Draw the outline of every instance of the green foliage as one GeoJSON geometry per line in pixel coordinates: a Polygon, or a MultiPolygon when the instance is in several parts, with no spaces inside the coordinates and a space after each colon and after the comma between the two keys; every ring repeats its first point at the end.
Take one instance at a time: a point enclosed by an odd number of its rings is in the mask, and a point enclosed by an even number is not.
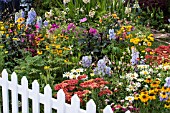
{"type": "Polygon", "coordinates": [[[4,52],[0,47],[0,71],[1,73],[4,68],[4,63],[5,65],[4,59],[5,55],[4,57],[4,52]]]}

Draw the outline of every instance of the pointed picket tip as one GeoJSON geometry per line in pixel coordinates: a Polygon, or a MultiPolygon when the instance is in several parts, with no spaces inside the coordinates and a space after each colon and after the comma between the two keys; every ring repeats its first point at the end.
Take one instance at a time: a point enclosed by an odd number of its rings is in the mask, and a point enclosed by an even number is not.
{"type": "Polygon", "coordinates": [[[8,80],[8,74],[6,69],[5,68],[2,72],[2,78],[7,78],[8,80]]]}
{"type": "Polygon", "coordinates": [[[11,76],[11,80],[15,82],[19,81],[17,80],[17,76],[15,72],[13,72],[11,76]]]}
{"type": "Polygon", "coordinates": [[[87,102],[86,107],[87,113],[96,113],[96,106],[95,102],[91,99],[87,102]]]}
{"type": "Polygon", "coordinates": [[[90,99],[87,103],[87,107],[89,105],[95,107],[96,107],[96,105],[94,101],[92,100],[94,99],[90,99]]]}
{"type": "Polygon", "coordinates": [[[111,107],[109,106],[111,105],[107,105],[103,111],[103,113],[113,113],[113,111],[111,107]]]}
{"type": "Polygon", "coordinates": [[[52,95],[52,90],[49,84],[47,84],[44,89],[44,92],[47,93],[51,93],[52,95]]]}
{"type": "Polygon", "coordinates": [[[32,84],[32,89],[36,91],[37,92],[39,92],[39,82],[38,84],[37,80],[34,80],[32,84]]]}
{"type": "Polygon", "coordinates": [[[72,95],[71,102],[73,101],[76,102],[76,101],[80,101],[79,96],[78,98],[77,94],[73,94],[75,95],[73,97],[72,95]]]}
{"type": "Polygon", "coordinates": [[[39,86],[39,84],[37,80],[34,80],[32,83],[33,86],[39,86]]]}
{"type": "Polygon", "coordinates": [[[24,84],[28,84],[28,80],[27,80],[26,76],[23,76],[21,80],[21,83],[24,84]]]}
{"type": "Polygon", "coordinates": [[[57,93],[57,97],[59,97],[64,96],[65,98],[65,94],[63,90],[64,89],[60,89],[57,93]]]}

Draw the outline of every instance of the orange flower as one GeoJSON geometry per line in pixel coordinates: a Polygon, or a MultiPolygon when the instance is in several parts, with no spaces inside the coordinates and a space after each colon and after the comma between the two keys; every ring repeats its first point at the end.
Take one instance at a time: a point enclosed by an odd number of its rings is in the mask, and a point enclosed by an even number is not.
{"type": "Polygon", "coordinates": [[[100,17],[99,22],[100,23],[102,23],[102,19],[100,17]]]}
{"type": "Polygon", "coordinates": [[[150,78],[148,78],[144,81],[147,83],[151,83],[152,81],[152,79],[150,78]]]}
{"type": "Polygon", "coordinates": [[[18,18],[17,22],[19,23],[24,21],[26,19],[24,18],[20,17],[22,18],[18,18]]]}
{"type": "Polygon", "coordinates": [[[159,86],[158,82],[155,81],[151,83],[150,86],[153,87],[159,87],[159,86]]]}

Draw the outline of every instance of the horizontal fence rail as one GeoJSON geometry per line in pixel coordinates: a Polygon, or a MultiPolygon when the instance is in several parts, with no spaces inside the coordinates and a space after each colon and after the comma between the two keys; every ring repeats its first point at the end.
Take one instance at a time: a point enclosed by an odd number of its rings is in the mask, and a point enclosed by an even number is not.
{"type": "MultiPolygon", "coordinates": [[[[96,105],[92,99],[87,102],[86,106],[86,110],[81,109],[80,106],[80,100],[76,94],[71,98],[71,104],[67,104],[65,101],[65,94],[62,89],[59,90],[57,94],[57,99],[53,98],[52,97],[52,90],[50,86],[48,85],[45,86],[44,90],[44,94],[40,93],[39,90],[39,85],[36,79],[33,83],[32,81],[32,89],[29,89],[28,86],[28,81],[26,77],[22,77],[21,81],[21,85],[18,84],[18,81],[17,76],[15,72],[12,73],[11,77],[11,81],[8,80],[8,74],[5,68],[2,72],[2,78],[0,78],[0,86],[2,86],[2,91],[3,109],[3,113],[9,113],[9,94],[8,90],[11,90],[12,104],[12,113],[18,113],[18,94],[22,95],[21,96],[21,103],[22,113],[29,113],[29,103],[28,99],[32,99],[32,112],[30,113],[40,113],[40,103],[44,105],[44,113],[52,113],[52,109],[57,110],[57,113],[96,113],[96,105]]],[[[110,105],[107,105],[103,111],[103,113],[113,113],[112,109],[111,109],[110,105]]]]}

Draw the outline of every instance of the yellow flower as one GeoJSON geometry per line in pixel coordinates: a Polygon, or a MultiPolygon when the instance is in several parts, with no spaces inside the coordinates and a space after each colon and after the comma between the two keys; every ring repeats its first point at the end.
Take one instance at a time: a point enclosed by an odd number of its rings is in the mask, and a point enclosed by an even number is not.
{"type": "Polygon", "coordinates": [[[60,38],[65,36],[62,34],[58,34],[58,35],[60,38]]]}
{"type": "Polygon", "coordinates": [[[139,38],[135,38],[133,42],[134,44],[138,44],[140,40],[139,38]]]}
{"type": "Polygon", "coordinates": [[[62,45],[55,45],[56,49],[59,49],[61,46],[62,45]]]}
{"type": "Polygon", "coordinates": [[[145,94],[141,94],[139,97],[141,101],[142,102],[146,103],[149,99],[149,95],[145,94]]]}
{"type": "Polygon", "coordinates": [[[131,41],[129,42],[134,42],[134,38],[133,38],[129,40],[131,41]]]}
{"type": "Polygon", "coordinates": [[[163,106],[166,108],[170,108],[170,103],[167,103],[163,106]]]}
{"type": "Polygon", "coordinates": [[[151,42],[147,42],[147,45],[150,46],[153,44],[151,42]]]}
{"type": "Polygon", "coordinates": [[[139,94],[135,94],[134,99],[134,100],[138,100],[139,98],[139,94]]]}
{"type": "Polygon", "coordinates": [[[149,36],[147,37],[152,41],[154,41],[154,38],[149,36]]]}
{"type": "Polygon", "coordinates": [[[9,34],[6,34],[6,37],[9,37],[9,34]]]}
{"type": "Polygon", "coordinates": [[[165,92],[161,92],[160,95],[160,97],[164,99],[168,97],[167,93],[165,92]]]}
{"type": "Polygon", "coordinates": [[[115,18],[117,18],[117,14],[116,15],[115,13],[111,15],[115,18]]]}
{"type": "Polygon", "coordinates": [[[157,93],[159,93],[161,90],[161,88],[159,87],[155,87],[154,91],[157,93]]]}
{"type": "Polygon", "coordinates": [[[11,38],[15,41],[17,41],[19,39],[17,38],[11,38]]]}
{"type": "Polygon", "coordinates": [[[151,93],[155,94],[155,92],[154,88],[150,88],[149,93],[149,94],[153,94],[151,93]]]}
{"type": "Polygon", "coordinates": [[[2,25],[0,30],[5,30],[5,27],[3,26],[2,25]]]}
{"type": "Polygon", "coordinates": [[[9,51],[5,51],[5,54],[9,53],[7,52],[9,51]]]}
{"type": "Polygon", "coordinates": [[[151,55],[155,53],[154,52],[150,52],[151,55]]]}
{"type": "Polygon", "coordinates": [[[22,18],[18,18],[17,22],[19,23],[24,21],[26,19],[24,18],[20,17],[22,18]]]}
{"type": "Polygon", "coordinates": [[[65,50],[70,50],[70,48],[64,47],[62,48],[65,50]]]}
{"type": "Polygon", "coordinates": [[[0,46],[0,48],[3,48],[5,46],[0,46]]]}
{"type": "Polygon", "coordinates": [[[151,100],[155,100],[156,98],[155,94],[154,93],[150,93],[152,94],[149,94],[149,99],[151,100]]]}
{"type": "Polygon", "coordinates": [[[51,66],[44,66],[44,70],[48,70],[50,67],[51,66]]]}
{"type": "Polygon", "coordinates": [[[170,97],[165,101],[169,103],[170,101],[170,97]]]}
{"type": "Polygon", "coordinates": [[[144,42],[148,42],[148,40],[146,39],[144,39],[144,42]]]}
{"type": "Polygon", "coordinates": [[[46,50],[49,50],[49,46],[46,45],[46,50]]]}
{"type": "Polygon", "coordinates": [[[68,36],[64,36],[64,37],[67,41],[69,38],[68,36]]]}
{"type": "Polygon", "coordinates": [[[94,73],[90,73],[90,76],[94,76],[94,73]]]}
{"type": "Polygon", "coordinates": [[[55,36],[52,38],[56,39],[59,37],[55,36]]]}
{"type": "Polygon", "coordinates": [[[15,26],[14,25],[14,24],[10,24],[10,28],[15,26]]]}
{"type": "Polygon", "coordinates": [[[19,25],[18,23],[17,28],[20,29],[21,27],[20,23],[19,25]]]}
{"type": "Polygon", "coordinates": [[[69,62],[67,58],[66,60],[64,60],[65,63],[69,62]]]}
{"type": "Polygon", "coordinates": [[[152,81],[152,79],[150,78],[148,78],[144,81],[147,83],[151,83],[152,81]]]}
{"type": "Polygon", "coordinates": [[[159,87],[159,83],[155,81],[151,83],[150,86],[153,87],[159,87]]]}
{"type": "Polygon", "coordinates": [[[164,87],[164,85],[161,89],[162,92],[168,92],[169,90],[169,88],[168,87],[164,87]]]}
{"type": "Polygon", "coordinates": [[[145,51],[146,50],[142,50],[143,54],[145,51]]]}
{"type": "Polygon", "coordinates": [[[120,38],[120,40],[123,40],[123,38],[120,38]]]}
{"type": "Polygon", "coordinates": [[[130,35],[126,35],[125,39],[126,37],[126,39],[130,38],[130,35]]]}
{"type": "Polygon", "coordinates": [[[57,54],[62,54],[62,50],[57,50],[57,54]]]}
{"type": "Polygon", "coordinates": [[[43,54],[41,53],[43,52],[38,50],[37,53],[39,55],[43,54]]]}
{"type": "Polygon", "coordinates": [[[150,34],[149,37],[153,37],[153,34],[150,34]]]}

